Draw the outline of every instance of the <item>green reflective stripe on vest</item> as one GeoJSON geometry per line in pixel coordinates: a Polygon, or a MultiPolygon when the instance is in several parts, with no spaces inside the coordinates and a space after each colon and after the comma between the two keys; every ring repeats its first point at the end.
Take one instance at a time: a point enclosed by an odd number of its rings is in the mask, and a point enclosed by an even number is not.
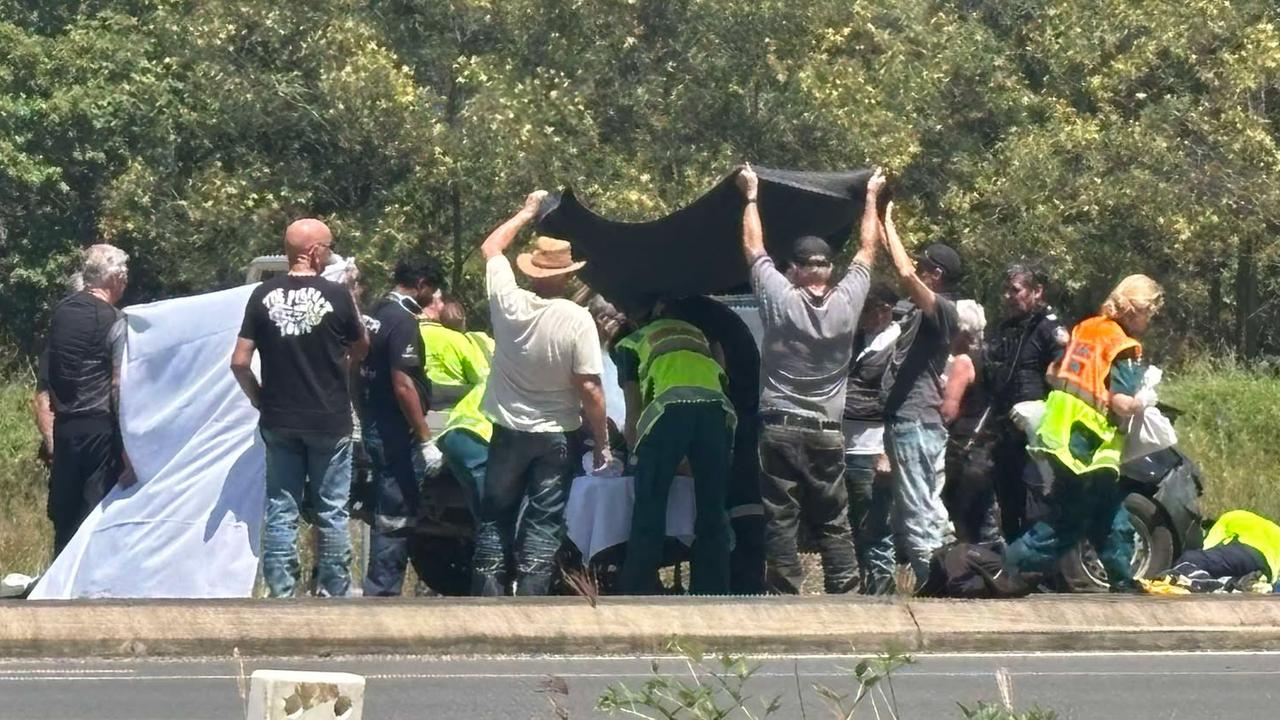
{"type": "Polygon", "coordinates": [[[1053,390],[1045,401],[1045,413],[1037,431],[1036,439],[1029,450],[1053,456],[1076,475],[1104,469],[1119,471],[1121,454],[1124,444],[1124,435],[1106,417],[1087,402],[1069,393],[1059,390],[1053,390]],[[1073,430],[1078,425],[1082,425],[1103,441],[1087,461],[1080,460],[1071,452],[1070,443],[1073,430]]]}
{"type": "Polygon", "coordinates": [[[700,330],[686,322],[670,319],[662,319],[646,324],[619,344],[637,354],[639,381],[644,408],[637,423],[637,440],[642,439],[661,415],[665,407],[673,403],[716,402],[724,407],[731,429],[736,423],[736,417],[724,391],[726,380],[722,369],[712,356],[709,343],[700,330]]]}

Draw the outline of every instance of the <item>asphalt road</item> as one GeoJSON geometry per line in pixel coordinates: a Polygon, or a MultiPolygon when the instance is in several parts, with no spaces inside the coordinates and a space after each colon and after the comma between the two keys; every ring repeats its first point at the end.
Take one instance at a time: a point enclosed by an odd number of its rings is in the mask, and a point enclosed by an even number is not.
{"type": "MultiPolygon", "coordinates": [[[[901,719],[960,718],[956,702],[1000,701],[996,674],[1003,669],[1008,673],[1013,703],[1020,710],[1036,705],[1057,711],[1059,717],[1138,720],[1148,718],[1273,718],[1280,694],[1280,653],[1181,653],[1177,654],[1035,654],[925,655],[894,675],[893,691],[901,719]]],[[[598,697],[610,684],[623,683],[637,689],[649,676],[650,658],[518,658],[458,659],[385,657],[310,659],[285,658],[245,660],[245,675],[258,668],[295,669],[353,672],[367,677],[365,717],[374,720],[389,718],[473,719],[478,718],[557,718],[546,693],[539,691],[551,675],[564,680],[568,696],[557,696],[571,718],[604,717],[593,708],[598,697]]],[[[110,661],[0,661],[0,718],[44,719],[63,718],[225,720],[244,717],[238,686],[240,663],[234,659],[110,661]]],[[[755,698],[782,696],[777,718],[832,718],[813,686],[820,683],[842,693],[856,689],[847,671],[858,657],[757,658],[761,668],[745,687],[755,698]],[[797,685],[805,703],[802,713],[797,685]]],[[[681,660],[658,659],[663,669],[687,673],[681,660]]],[[[868,705],[854,717],[877,717],[868,705]]]]}

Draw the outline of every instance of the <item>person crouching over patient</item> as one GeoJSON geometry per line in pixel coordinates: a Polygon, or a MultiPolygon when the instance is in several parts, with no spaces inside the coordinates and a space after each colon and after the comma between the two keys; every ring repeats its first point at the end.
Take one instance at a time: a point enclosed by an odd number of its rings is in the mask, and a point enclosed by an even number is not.
{"type": "Polygon", "coordinates": [[[693,324],[665,316],[661,303],[653,308],[631,312],[630,318],[639,328],[617,343],[613,352],[628,411],[624,433],[634,461],[635,501],[626,557],[621,572],[621,590],[628,594],[652,594],[658,587],[657,574],[666,533],[666,517],[669,491],[681,462],[687,457],[694,481],[696,538],[692,547],[690,589],[693,594],[727,594],[730,589],[730,532],[726,503],[735,416],[726,392],[727,382],[717,350],[693,324]]]}
{"type": "Polygon", "coordinates": [[[1006,565],[1019,571],[1047,571],[1084,536],[1096,547],[1113,591],[1130,591],[1135,587],[1131,567],[1134,531],[1123,503],[1126,494],[1119,483],[1119,468],[1124,439],[1121,429],[1124,420],[1155,404],[1154,390],[1140,389],[1143,375],[1142,347],[1137,338],[1145,333],[1162,303],[1162,288],[1146,275],[1131,275],[1123,279],[1106,299],[1098,316],[1088,318],[1074,327],[1062,358],[1050,366],[1047,376],[1051,387],[1043,416],[1028,449],[1051,465],[1053,479],[1047,502],[1049,514],[1008,547],[1006,565]]]}

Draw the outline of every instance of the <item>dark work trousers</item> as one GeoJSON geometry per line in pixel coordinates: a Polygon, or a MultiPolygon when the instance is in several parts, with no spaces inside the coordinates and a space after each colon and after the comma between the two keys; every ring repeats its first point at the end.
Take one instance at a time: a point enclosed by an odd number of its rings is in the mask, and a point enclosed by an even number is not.
{"type": "Polygon", "coordinates": [[[856,563],[850,529],[847,519],[848,496],[844,480],[843,436],[839,428],[823,429],[805,427],[797,424],[781,424],[767,417],[762,425],[759,450],[766,521],[767,581],[770,591],[782,594],[797,594],[803,585],[804,573],[798,555],[797,530],[802,521],[818,546],[824,573],[824,590],[829,593],[846,593],[854,583],[856,563]]]}
{"type": "Polygon", "coordinates": [[[991,457],[993,446],[991,439],[982,437],[973,440],[963,437],[951,437],[948,442],[946,453],[946,480],[943,493],[943,499],[954,527],[957,540],[965,543],[992,546],[1002,545],[999,512],[993,479],[991,457]]]}
{"type": "Polygon", "coordinates": [[[730,589],[730,539],[726,499],[731,456],[731,438],[724,407],[714,402],[669,404],[638,444],[634,481],[635,493],[631,529],[620,577],[620,589],[627,594],[651,594],[658,588],[658,571],[666,535],[666,518],[670,488],[679,464],[687,457],[693,475],[695,502],[694,542],[691,550],[690,589],[691,594],[727,594],[730,589]]]}
{"type": "Polygon", "coordinates": [[[729,519],[734,539],[730,557],[730,593],[743,595],[756,595],[765,593],[765,524],[760,485],[759,436],[759,418],[756,412],[739,413],[734,437],[733,456],[728,492],[729,519]]]}
{"type": "Polygon", "coordinates": [[[46,513],[54,525],[54,555],[58,555],[73,537],[82,522],[116,484],[121,468],[122,451],[119,437],[109,418],[72,418],[64,422],[55,422],[53,456],[46,513]]]}
{"type": "Polygon", "coordinates": [[[415,522],[418,512],[420,488],[413,462],[413,440],[405,423],[399,419],[375,420],[365,426],[363,439],[374,473],[374,487],[373,520],[365,579],[363,585],[363,596],[400,596],[407,567],[412,560],[419,577],[427,575],[419,563],[423,555],[421,548],[424,539],[416,533],[415,522]]]}
{"type": "Polygon", "coordinates": [[[996,436],[992,453],[992,476],[1000,513],[1001,531],[1006,542],[1011,542],[1025,532],[1037,522],[1046,518],[1049,512],[1046,482],[1028,456],[1026,434],[1007,419],[1001,419],[995,428],[996,436]]]}
{"type": "Polygon", "coordinates": [[[568,486],[567,438],[564,432],[537,433],[518,431],[495,424],[490,445],[485,477],[480,498],[472,581],[473,595],[496,596],[505,595],[510,579],[508,557],[514,558],[516,595],[548,595],[555,576],[555,556],[565,535],[564,514],[568,486]],[[527,504],[521,514],[521,506],[526,500],[527,504]]]}
{"type": "Polygon", "coordinates": [[[1257,549],[1249,545],[1236,541],[1201,550],[1190,550],[1183,553],[1169,572],[1180,575],[1189,576],[1198,571],[1204,572],[1209,578],[1236,578],[1259,572],[1270,575],[1271,571],[1264,555],[1257,549]]]}

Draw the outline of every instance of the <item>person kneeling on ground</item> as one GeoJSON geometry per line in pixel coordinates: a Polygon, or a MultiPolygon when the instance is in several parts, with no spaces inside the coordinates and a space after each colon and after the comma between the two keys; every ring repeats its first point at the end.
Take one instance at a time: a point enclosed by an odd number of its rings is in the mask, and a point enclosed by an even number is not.
{"type": "Polygon", "coordinates": [[[657,574],[665,538],[668,495],[678,467],[687,456],[694,481],[695,505],[695,540],[692,547],[690,591],[696,594],[726,594],[730,590],[730,534],[726,501],[735,415],[725,391],[727,380],[719,360],[703,333],[689,323],[664,316],[660,304],[653,319],[649,310],[635,312],[630,318],[639,328],[617,344],[614,351],[627,408],[625,436],[635,461],[635,503],[626,559],[621,570],[621,590],[628,594],[651,594],[658,587],[657,574]]]}
{"type": "Polygon", "coordinates": [[[1132,591],[1135,587],[1131,566],[1134,531],[1123,503],[1126,494],[1119,481],[1120,458],[1123,447],[1122,421],[1156,404],[1155,391],[1140,389],[1143,373],[1139,337],[1147,330],[1162,301],[1162,288],[1146,275],[1131,275],[1122,280],[1104,302],[1099,316],[1086,319],[1074,327],[1063,357],[1049,368],[1048,377],[1051,388],[1043,417],[1029,446],[1032,453],[1049,461],[1054,479],[1047,501],[1049,515],[1008,546],[1006,566],[1021,571],[1046,571],[1085,536],[1095,545],[1113,591],[1132,591]]]}

